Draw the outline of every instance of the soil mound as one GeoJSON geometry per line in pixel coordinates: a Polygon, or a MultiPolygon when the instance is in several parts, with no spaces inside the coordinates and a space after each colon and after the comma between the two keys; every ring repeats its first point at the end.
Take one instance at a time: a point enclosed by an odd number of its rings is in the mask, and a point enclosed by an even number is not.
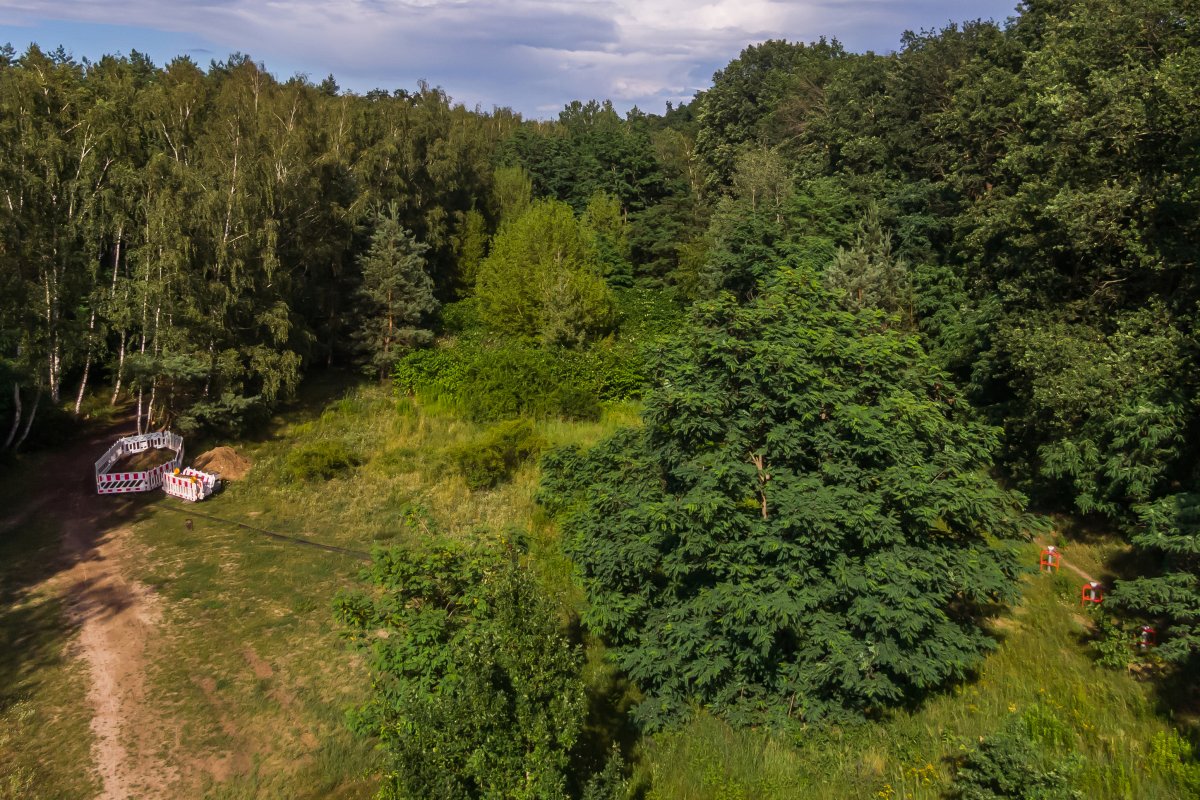
{"type": "Polygon", "coordinates": [[[251,462],[236,452],[233,448],[226,446],[220,446],[206,452],[195,458],[194,465],[197,469],[216,474],[226,480],[239,480],[245,477],[251,466],[251,462]]]}
{"type": "Polygon", "coordinates": [[[161,464],[171,461],[175,455],[175,451],[167,448],[152,448],[138,453],[128,454],[119,459],[108,471],[109,473],[148,471],[161,464]]]}

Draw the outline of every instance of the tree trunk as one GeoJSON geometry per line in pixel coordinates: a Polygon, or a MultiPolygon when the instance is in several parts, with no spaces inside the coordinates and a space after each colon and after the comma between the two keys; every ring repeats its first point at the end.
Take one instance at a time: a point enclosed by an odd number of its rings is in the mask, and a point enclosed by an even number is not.
{"type": "Polygon", "coordinates": [[[92,358],[93,340],[93,335],[95,327],[96,311],[93,305],[90,317],[89,324],[84,368],[74,408],[74,413],[77,417],[80,413],[83,398],[86,390],[92,358]]]}
{"type": "Polygon", "coordinates": [[[146,423],[145,432],[149,432],[153,426],[153,411],[155,403],[157,385],[156,387],[156,380],[152,385],[150,396],[146,411],[146,423]]]}
{"type": "Polygon", "coordinates": [[[20,438],[13,447],[14,452],[19,449],[30,432],[40,402],[42,391],[39,389],[35,395],[35,398],[28,417],[22,434],[20,438]]]}
{"type": "Polygon", "coordinates": [[[49,345],[46,353],[47,379],[52,402],[58,403],[59,395],[60,367],[60,346],[58,338],[58,305],[59,301],[57,273],[53,270],[49,271],[43,270],[42,275],[44,286],[46,331],[49,345]]]}
{"type": "Polygon", "coordinates": [[[765,489],[771,477],[766,471],[765,458],[764,454],[755,454],[751,453],[748,460],[756,467],[758,474],[760,501],[761,499],[761,513],[762,519],[766,520],[769,516],[768,507],[768,501],[765,489]]]}
{"type": "Polygon", "coordinates": [[[82,402],[84,397],[89,376],[90,366],[92,358],[90,351],[86,357],[80,384],[74,408],[74,413],[77,417],[80,414],[82,402]]]}
{"type": "Polygon", "coordinates": [[[56,333],[50,357],[50,398],[53,403],[57,404],[60,399],[60,388],[62,379],[61,372],[62,367],[61,354],[61,346],[56,333]]]}
{"type": "Polygon", "coordinates": [[[13,387],[14,405],[14,416],[12,426],[6,439],[4,447],[8,449],[12,444],[20,425],[22,406],[21,408],[20,390],[20,386],[19,382],[14,381],[13,387]]]}
{"type": "MultiPolygon", "coordinates": [[[[127,334],[127,330],[122,328],[121,333],[118,363],[114,380],[114,386],[110,405],[116,405],[121,386],[127,334]]],[[[115,302],[115,299],[119,269],[123,236],[123,224],[118,229],[114,251],[112,276],[110,288],[110,301],[115,302]]]]}
{"type": "Polygon", "coordinates": [[[121,389],[122,383],[123,366],[126,353],[127,331],[122,329],[120,341],[119,353],[113,392],[110,405],[115,405],[121,389]]]}

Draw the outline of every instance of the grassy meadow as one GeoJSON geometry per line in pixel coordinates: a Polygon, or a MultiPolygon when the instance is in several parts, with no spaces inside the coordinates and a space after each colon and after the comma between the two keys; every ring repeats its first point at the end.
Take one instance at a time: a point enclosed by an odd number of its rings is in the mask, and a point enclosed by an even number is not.
{"type": "MultiPolygon", "coordinates": [[[[377,761],[371,743],[354,738],[344,724],[344,712],[370,689],[365,664],[342,643],[329,609],[337,590],[352,585],[363,562],[352,554],[324,551],[272,539],[228,523],[239,522],[358,552],[379,544],[410,546],[444,537],[482,542],[524,535],[534,567],[569,616],[581,601],[551,524],[533,503],[538,469],[529,463],[494,490],[470,491],[452,460],[454,449],[481,436],[489,427],[465,421],[450,404],[396,396],[388,387],[315,383],[302,402],[280,414],[261,438],[230,442],[188,442],[193,455],[211,444],[231,444],[254,463],[248,476],[197,507],[155,493],[137,506],[127,547],[133,576],[156,590],[164,613],[150,649],[149,684],[173,743],[163,756],[181,769],[177,797],[246,798],[366,798],[374,792],[377,761]],[[329,442],[352,454],[358,466],[328,481],[304,482],[286,478],[289,453],[329,442]]],[[[1085,796],[1109,798],[1187,798],[1200,783],[1200,767],[1185,760],[1188,748],[1149,685],[1126,672],[1098,668],[1087,644],[1091,622],[1078,605],[1078,580],[1065,570],[1059,576],[1029,575],[1024,605],[994,623],[999,645],[976,679],[874,723],[822,731],[794,740],[758,730],[736,730],[703,713],[681,729],[637,741],[620,718],[633,693],[604,661],[601,644],[589,640],[587,675],[595,704],[586,733],[586,743],[602,752],[615,737],[627,747],[635,796],[652,799],[939,798],[949,788],[954,761],[1016,714],[1024,717],[1042,746],[1059,755],[1085,796]]],[[[23,592],[24,579],[5,590],[0,632],[0,674],[7,688],[0,710],[0,797],[85,797],[97,787],[86,769],[88,739],[84,676],[69,655],[70,634],[54,591],[23,592]],[[37,660],[13,655],[21,648],[39,652],[37,660]]],[[[0,575],[8,585],[55,547],[55,532],[27,525],[0,540],[0,575]]],[[[638,419],[636,406],[618,404],[593,423],[542,422],[536,427],[547,446],[591,442],[638,419]]],[[[1120,547],[1107,537],[1091,536],[1088,545],[1063,539],[1068,560],[1098,576],[1120,547]]],[[[1036,564],[1036,544],[1025,555],[1036,564]]]]}
{"type": "MultiPolygon", "coordinates": [[[[164,598],[163,638],[153,657],[153,683],[179,727],[177,760],[187,764],[187,791],[215,798],[284,797],[292,798],[367,797],[373,792],[374,753],[370,743],[355,739],[344,725],[344,710],[364,698],[371,681],[359,657],[347,650],[332,619],[331,601],[339,589],[352,585],[363,562],[352,555],[324,551],[272,539],[212,518],[249,525],[355,551],[369,551],[378,544],[410,546],[441,538],[483,541],[513,534],[514,526],[525,530],[548,585],[570,593],[569,572],[535,511],[536,469],[530,465],[495,490],[472,493],[451,463],[449,453],[487,428],[463,421],[452,410],[395,396],[388,388],[362,387],[312,409],[298,408],[275,420],[270,433],[259,440],[232,443],[255,464],[246,478],[197,507],[156,495],[133,526],[136,576],[164,598]],[[288,455],[296,449],[329,442],[340,444],[360,462],[352,471],[327,481],[303,482],[286,478],[288,455]]],[[[538,429],[548,443],[588,442],[637,419],[632,409],[611,408],[597,424],[547,422],[538,429]]],[[[309,389],[318,397],[329,387],[309,389]]]]}

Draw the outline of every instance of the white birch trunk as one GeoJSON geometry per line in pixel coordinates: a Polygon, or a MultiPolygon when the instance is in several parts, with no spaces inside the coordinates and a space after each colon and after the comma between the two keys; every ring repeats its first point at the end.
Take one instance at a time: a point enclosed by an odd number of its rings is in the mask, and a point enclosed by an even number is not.
{"type": "Polygon", "coordinates": [[[22,409],[20,395],[20,383],[13,381],[14,412],[13,423],[4,445],[5,449],[9,448],[14,440],[20,424],[22,409]]]}
{"type": "Polygon", "coordinates": [[[122,329],[121,333],[117,368],[113,391],[110,405],[115,405],[117,401],[122,385],[123,368],[126,352],[127,331],[122,329]]]}
{"type": "Polygon", "coordinates": [[[41,390],[39,389],[35,395],[35,399],[22,434],[20,438],[13,447],[14,452],[20,448],[30,432],[41,398],[41,390]]]}
{"type": "MultiPolygon", "coordinates": [[[[116,404],[121,389],[127,332],[123,327],[121,331],[118,363],[114,380],[114,386],[110,405],[116,404]]],[[[110,302],[115,302],[116,289],[120,263],[121,247],[123,239],[123,225],[118,227],[117,237],[113,262],[113,267],[110,288],[110,302]]]]}
{"type": "Polygon", "coordinates": [[[87,348],[84,367],[80,384],[74,408],[74,415],[79,416],[83,399],[86,390],[92,358],[93,340],[96,317],[96,311],[93,305],[90,316],[87,340],[87,348]]]}

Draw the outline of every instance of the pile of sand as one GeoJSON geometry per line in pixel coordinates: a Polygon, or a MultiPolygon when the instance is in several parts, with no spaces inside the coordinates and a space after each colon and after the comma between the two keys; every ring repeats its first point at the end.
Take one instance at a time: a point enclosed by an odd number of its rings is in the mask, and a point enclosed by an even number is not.
{"type": "Polygon", "coordinates": [[[251,462],[229,446],[220,446],[206,452],[197,457],[194,462],[195,468],[207,472],[214,473],[226,480],[239,480],[245,477],[251,466],[251,462]]]}

